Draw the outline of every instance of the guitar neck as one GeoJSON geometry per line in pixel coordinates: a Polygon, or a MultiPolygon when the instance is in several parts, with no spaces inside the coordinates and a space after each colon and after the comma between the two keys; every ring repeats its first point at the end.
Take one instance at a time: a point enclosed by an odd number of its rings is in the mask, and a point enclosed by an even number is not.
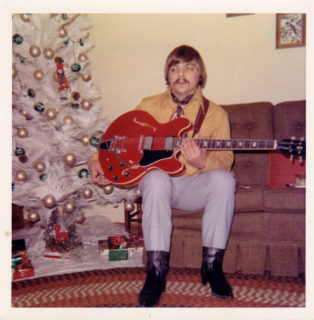
{"type": "Polygon", "coordinates": [[[195,139],[196,144],[202,149],[211,150],[275,150],[277,147],[277,140],[267,140],[239,139],[217,140],[195,139]]]}
{"type": "MultiPolygon", "coordinates": [[[[200,148],[208,150],[273,150],[277,149],[277,140],[267,140],[245,139],[231,139],[225,140],[221,139],[217,140],[205,139],[193,139],[200,148]]],[[[174,150],[178,149],[181,145],[184,138],[164,137],[153,137],[147,136],[144,140],[144,150],[174,150]]]]}

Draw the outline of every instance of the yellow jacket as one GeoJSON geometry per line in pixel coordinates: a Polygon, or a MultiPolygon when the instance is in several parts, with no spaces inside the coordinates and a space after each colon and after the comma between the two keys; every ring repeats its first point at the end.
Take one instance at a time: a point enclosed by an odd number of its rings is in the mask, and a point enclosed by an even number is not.
{"type": "MultiPolygon", "coordinates": [[[[230,127],[228,115],[226,111],[210,100],[209,108],[206,115],[199,132],[194,138],[201,137],[205,139],[230,139],[230,127]]],[[[170,89],[160,94],[144,98],[140,104],[134,109],[146,111],[152,115],[158,122],[163,123],[169,122],[176,109],[176,105],[172,99],[170,89]]],[[[178,158],[186,167],[185,175],[193,175],[202,172],[209,171],[215,169],[222,169],[230,171],[234,159],[232,151],[207,151],[207,165],[201,170],[186,162],[180,154],[178,158]]],[[[184,117],[188,118],[193,124],[196,118],[200,106],[203,106],[202,92],[200,88],[198,89],[193,97],[187,105],[183,107],[184,113],[184,117]]],[[[193,129],[188,132],[188,136],[192,136],[193,129]]]]}

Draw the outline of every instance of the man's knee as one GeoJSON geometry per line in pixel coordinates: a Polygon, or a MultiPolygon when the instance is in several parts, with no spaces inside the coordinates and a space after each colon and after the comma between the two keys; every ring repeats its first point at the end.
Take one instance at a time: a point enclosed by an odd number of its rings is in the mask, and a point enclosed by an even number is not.
{"type": "Polygon", "coordinates": [[[221,191],[234,193],[235,191],[236,185],[236,181],[233,175],[229,172],[225,170],[214,170],[209,172],[210,176],[210,181],[211,186],[214,186],[214,189],[218,191],[218,190],[221,191]]]}
{"type": "Polygon", "coordinates": [[[150,189],[150,191],[154,190],[157,191],[159,190],[170,191],[171,185],[171,183],[170,178],[168,174],[160,170],[155,169],[151,171],[145,175],[139,184],[140,191],[143,193],[144,190],[150,189]]]}

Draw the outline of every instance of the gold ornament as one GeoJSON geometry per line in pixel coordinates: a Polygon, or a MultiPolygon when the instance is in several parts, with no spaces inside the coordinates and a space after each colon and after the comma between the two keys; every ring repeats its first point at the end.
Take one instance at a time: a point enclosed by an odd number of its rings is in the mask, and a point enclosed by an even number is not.
{"type": "Polygon", "coordinates": [[[73,118],[70,116],[65,116],[63,119],[63,123],[66,124],[73,124],[74,122],[73,118]]]}
{"type": "Polygon", "coordinates": [[[27,175],[25,171],[23,170],[18,170],[16,173],[16,180],[18,181],[25,182],[27,179],[27,175]]]}
{"type": "Polygon", "coordinates": [[[82,77],[83,81],[87,82],[91,80],[91,75],[89,74],[84,74],[82,77]]]}
{"type": "Polygon", "coordinates": [[[32,55],[30,56],[37,57],[41,54],[41,49],[36,45],[32,45],[29,50],[29,53],[32,55]]]}
{"type": "Polygon", "coordinates": [[[88,145],[89,143],[89,137],[87,136],[83,136],[85,137],[82,137],[81,141],[82,141],[84,145],[88,145]]]}
{"type": "Polygon", "coordinates": [[[57,110],[54,108],[48,108],[45,113],[46,117],[48,120],[52,120],[56,118],[57,114],[57,110]]]}
{"type": "Polygon", "coordinates": [[[81,62],[87,61],[88,60],[88,56],[84,53],[80,53],[78,56],[78,60],[81,62]]]}
{"type": "Polygon", "coordinates": [[[83,214],[79,214],[81,215],[78,215],[76,219],[76,223],[82,224],[85,220],[85,216],[83,214]]]}
{"type": "Polygon", "coordinates": [[[14,64],[12,67],[12,77],[15,78],[17,74],[17,70],[14,64]]]}
{"type": "Polygon", "coordinates": [[[32,223],[36,222],[41,219],[40,218],[38,211],[37,211],[33,209],[31,209],[30,211],[29,209],[28,216],[28,220],[32,223]]]}
{"type": "Polygon", "coordinates": [[[54,196],[50,194],[49,194],[45,196],[44,197],[42,200],[43,203],[46,208],[50,209],[56,206],[56,200],[54,196]]]}
{"type": "Polygon", "coordinates": [[[76,156],[72,153],[67,153],[69,154],[65,154],[63,158],[64,163],[69,166],[73,166],[75,164],[76,160],[76,156]]]}
{"type": "Polygon", "coordinates": [[[30,120],[34,118],[30,115],[32,114],[29,114],[27,111],[23,110],[19,112],[21,112],[22,113],[26,120],[30,120]]]}
{"type": "Polygon", "coordinates": [[[141,192],[140,189],[136,189],[135,193],[139,198],[141,196],[141,192]]]}
{"type": "Polygon", "coordinates": [[[44,50],[44,54],[45,58],[50,59],[52,59],[54,56],[54,51],[50,48],[45,48],[44,50]]]}
{"type": "Polygon", "coordinates": [[[21,19],[25,22],[29,22],[30,20],[30,16],[27,14],[20,14],[21,19]]]}
{"type": "Polygon", "coordinates": [[[126,211],[131,212],[134,210],[135,206],[133,202],[131,201],[125,201],[124,206],[126,211]]]}
{"type": "Polygon", "coordinates": [[[85,199],[87,199],[91,198],[91,197],[93,194],[93,192],[91,188],[87,187],[83,189],[82,192],[83,195],[85,199]]]}
{"type": "Polygon", "coordinates": [[[28,133],[27,129],[23,128],[21,128],[17,130],[17,136],[21,138],[25,138],[28,137],[28,133]]]}
{"type": "Polygon", "coordinates": [[[37,80],[41,80],[42,79],[44,74],[43,73],[41,70],[35,70],[33,74],[35,79],[37,80]]]}
{"type": "Polygon", "coordinates": [[[105,194],[111,194],[113,191],[114,187],[111,185],[106,185],[103,189],[105,194]]]}
{"type": "Polygon", "coordinates": [[[75,203],[72,201],[68,201],[64,204],[63,208],[64,212],[68,213],[72,213],[75,210],[76,206],[75,208],[75,203]]]}
{"type": "Polygon", "coordinates": [[[92,107],[92,103],[91,101],[87,99],[83,99],[81,102],[81,107],[86,110],[88,110],[92,107]]]}
{"type": "Polygon", "coordinates": [[[67,36],[67,32],[65,28],[61,28],[59,31],[59,35],[61,38],[65,38],[63,37],[67,36]]]}
{"type": "Polygon", "coordinates": [[[45,171],[46,167],[45,163],[43,161],[39,161],[35,163],[34,167],[36,171],[40,173],[45,171]]]}

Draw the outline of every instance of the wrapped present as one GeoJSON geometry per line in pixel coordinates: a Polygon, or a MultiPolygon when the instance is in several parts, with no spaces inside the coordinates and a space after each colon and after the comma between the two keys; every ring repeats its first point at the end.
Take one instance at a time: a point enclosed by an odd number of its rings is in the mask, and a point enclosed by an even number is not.
{"type": "Polygon", "coordinates": [[[99,240],[98,244],[99,250],[99,254],[102,256],[108,256],[110,261],[125,260],[135,255],[139,254],[143,254],[144,248],[144,244],[143,239],[138,237],[132,236],[128,239],[123,236],[113,236],[115,237],[110,237],[106,240],[99,240]],[[125,254],[127,250],[127,255],[125,254]]]}
{"type": "Polygon", "coordinates": [[[113,261],[128,260],[128,249],[112,249],[114,250],[109,250],[109,261],[113,261]]]}
{"type": "Polygon", "coordinates": [[[99,240],[98,242],[98,246],[100,255],[105,256],[109,256],[109,249],[108,240],[99,240]]]}
{"type": "Polygon", "coordinates": [[[113,261],[126,260],[128,259],[128,252],[126,239],[124,236],[118,235],[117,236],[113,236],[108,238],[108,240],[99,240],[98,244],[99,248],[100,255],[107,256],[109,256],[109,261],[113,261]]]}
{"type": "Polygon", "coordinates": [[[108,237],[108,242],[109,248],[110,250],[117,249],[125,249],[127,246],[126,237],[122,235],[118,235],[114,236],[108,237]]]}
{"type": "Polygon", "coordinates": [[[13,273],[13,280],[17,280],[26,278],[33,277],[35,274],[35,272],[30,259],[20,264],[16,265],[15,270],[13,273]]]}
{"type": "Polygon", "coordinates": [[[144,250],[144,244],[143,240],[138,238],[132,237],[129,239],[127,239],[127,244],[128,252],[129,256],[133,256],[139,254],[143,254],[144,250]]]}
{"type": "Polygon", "coordinates": [[[26,248],[25,239],[15,239],[17,240],[12,240],[12,250],[11,248],[12,254],[14,254],[22,251],[26,251],[26,248]]]}

